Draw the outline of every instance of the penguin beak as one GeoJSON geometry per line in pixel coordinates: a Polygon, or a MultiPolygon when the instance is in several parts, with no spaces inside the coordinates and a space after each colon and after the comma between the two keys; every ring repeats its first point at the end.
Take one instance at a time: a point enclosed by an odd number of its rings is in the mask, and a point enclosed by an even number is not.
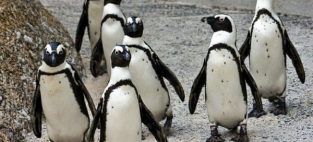
{"type": "Polygon", "coordinates": [[[205,22],[211,25],[212,24],[214,23],[215,19],[215,17],[213,16],[209,16],[211,17],[204,17],[200,20],[205,23],[205,22]]]}
{"type": "Polygon", "coordinates": [[[56,55],[57,57],[56,52],[53,52],[51,55],[51,62],[52,66],[55,66],[56,64],[56,55]]]}
{"type": "Polygon", "coordinates": [[[132,31],[135,32],[137,31],[137,27],[135,23],[134,22],[131,26],[132,31]]]}
{"type": "Polygon", "coordinates": [[[130,61],[131,57],[130,53],[128,52],[127,51],[125,55],[124,53],[124,60],[129,61],[130,61]]]}

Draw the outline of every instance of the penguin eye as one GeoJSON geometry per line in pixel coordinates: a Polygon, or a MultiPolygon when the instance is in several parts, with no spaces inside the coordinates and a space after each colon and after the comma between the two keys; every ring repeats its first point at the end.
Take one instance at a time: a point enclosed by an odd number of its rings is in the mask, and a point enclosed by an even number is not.
{"type": "Polygon", "coordinates": [[[50,54],[49,51],[45,50],[47,51],[45,53],[49,55],[50,54]]]}
{"type": "Polygon", "coordinates": [[[59,54],[62,55],[64,53],[62,49],[60,52],[59,50],[59,54]]]}
{"type": "Polygon", "coordinates": [[[219,24],[220,23],[224,22],[225,19],[223,18],[219,18],[218,22],[219,20],[219,24]]]}
{"type": "Polygon", "coordinates": [[[115,54],[118,55],[119,53],[119,51],[115,51],[115,54]]]}

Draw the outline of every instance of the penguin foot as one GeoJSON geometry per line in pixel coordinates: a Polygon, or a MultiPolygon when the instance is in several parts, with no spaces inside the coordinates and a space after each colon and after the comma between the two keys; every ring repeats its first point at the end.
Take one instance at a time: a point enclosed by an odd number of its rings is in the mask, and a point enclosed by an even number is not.
{"type": "Polygon", "coordinates": [[[224,142],[225,140],[224,139],[219,136],[221,135],[215,135],[217,136],[212,136],[205,141],[208,142],[224,142]]]}
{"type": "Polygon", "coordinates": [[[165,121],[164,127],[164,131],[166,136],[169,136],[170,134],[170,129],[172,125],[172,121],[173,117],[171,114],[171,116],[167,116],[166,123],[165,121]]]}
{"type": "Polygon", "coordinates": [[[286,115],[287,114],[287,110],[286,107],[276,107],[275,109],[270,111],[272,113],[277,116],[278,115],[286,115]]]}
{"type": "Polygon", "coordinates": [[[221,137],[221,136],[218,132],[218,127],[216,125],[212,125],[211,127],[210,125],[211,133],[211,137],[210,137],[205,141],[208,142],[223,142],[226,141],[222,138],[221,137]]]}
{"type": "Polygon", "coordinates": [[[285,115],[287,114],[287,110],[286,106],[285,99],[284,97],[277,97],[273,98],[270,98],[269,101],[274,104],[275,109],[270,111],[272,113],[275,115],[285,115]]]}
{"type": "Polygon", "coordinates": [[[235,137],[231,139],[231,141],[240,142],[249,142],[249,139],[247,134],[243,135],[240,134],[235,137]]]}
{"type": "Polygon", "coordinates": [[[241,124],[240,126],[240,130],[239,134],[235,137],[231,139],[231,141],[240,142],[249,142],[249,139],[247,133],[247,125],[245,124],[241,124]]]}
{"type": "Polygon", "coordinates": [[[254,117],[258,118],[264,115],[266,115],[266,113],[263,109],[261,110],[257,109],[253,109],[248,115],[248,117],[254,117]]]}

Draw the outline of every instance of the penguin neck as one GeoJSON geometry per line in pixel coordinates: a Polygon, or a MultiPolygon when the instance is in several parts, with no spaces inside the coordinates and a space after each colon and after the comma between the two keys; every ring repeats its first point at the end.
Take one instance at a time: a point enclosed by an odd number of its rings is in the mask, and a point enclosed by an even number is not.
{"type": "Polygon", "coordinates": [[[115,67],[111,69],[111,73],[110,82],[109,84],[114,84],[119,81],[122,80],[131,79],[131,75],[129,69],[129,67],[115,67]]]}
{"type": "Polygon", "coordinates": [[[39,69],[45,72],[52,73],[54,73],[65,69],[67,65],[67,64],[68,63],[64,62],[58,66],[54,67],[52,67],[48,65],[43,61],[42,60],[42,64],[39,69]]]}
{"type": "Polygon", "coordinates": [[[137,38],[130,37],[126,35],[125,35],[123,40],[123,44],[128,45],[134,45],[132,44],[138,45],[142,45],[144,42],[142,38],[140,37],[135,37],[137,38]]]}
{"type": "Polygon", "coordinates": [[[214,32],[214,33],[211,40],[210,47],[216,44],[223,43],[224,43],[230,46],[236,47],[235,42],[236,44],[236,35],[234,31],[231,33],[224,31],[217,31],[219,32],[214,32]]]}
{"type": "Polygon", "coordinates": [[[266,9],[270,11],[273,11],[273,0],[257,0],[256,9],[255,13],[256,13],[261,9],[266,9]]]}

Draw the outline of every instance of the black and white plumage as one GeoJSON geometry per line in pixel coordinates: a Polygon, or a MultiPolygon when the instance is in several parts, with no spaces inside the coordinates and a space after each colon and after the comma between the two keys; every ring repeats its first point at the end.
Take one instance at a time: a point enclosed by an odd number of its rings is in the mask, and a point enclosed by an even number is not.
{"type": "MultiPolygon", "coordinates": [[[[240,56],[235,44],[236,42],[236,29],[231,17],[223,14],[203,18],[202,21],[210,24],[214,32],[211,41],[210,46],[202,67],[192,86],[189,104],[189,109],[192,114],[195,112],[196,107],[202,87],[205,87],[205,96],[211,131],[211,137],[206,141],[223,141],[217,129],[219,125],[229,129],[233,129],[240,126],[240,132],[238,136],[232,139],[236,141],[248,141],[246,124],[247,102],[246,81],[251,88],[254,99],[259,103],[260,98],[258,95],[258,89],[252,77],[244,65],[240,60],[240,56]]],[[[259,112],[264,112],[262,108],[258,108],[259,112]]]]}
{"type": "Polygon", "coordinates": [[[167,140],[160,125],[155,120],[150,112],[142,101],[139,95],[135,86],[132,82],[131,74],[128,67],[131,59],[131,55],[127,47],[127,46],[122,45],[114,47],[111,55],[112,63],[111,75],[109,83],[104,92],[102,96],[99,104],[97,110],[94,120],[92,124],[89,136],[89,140],[93,139],[95,131],[100,119],[100,142],[106,141],[107,142],[125,142],[123,141],[137,142],[141,141],[141,121],[145,124],[153,134],[157,141],[166,142],[167,140]]]}
{"type": "Polygon", "coordinates": [[[60,141],[75,142],[84,141],[86,133],[89,127],[89,118],[87,108],[84,100],[86,99],[92,114],[95,114],[95,107],[91,97],[75,69],[65,61],[66,51],[63,45],[57,42],[50,42],[45,48],[43,54],[43,59],[42,64],[39,68],[36,80],[36,89],[33,100],[32,115],[32,120],[33,132],[37,137],[41,137],[42,115],[45,115],[48,134],[50,140],[59,142],[60,141]]]}
{"type": "Polygon", "coordinates": [[[122,43],[128,46],[132,55],[132,58],[129,67],[132,76],[132,80],[137,88],[140,95],[146,105],[153,115],[158,122],[166,118],[166,121],[164,126],[166,134],[168,134],[172,123],[173,114],[172,109],[170,102],[170,98],[167,87],[164,82],[163,78],[167,79],[174,88],[179,97],[183,102],[185,97],[183,88],[181,84],[175,75],[160,59],[157,55],[147,43],[143,40],[142,36],[144,28],[143,23],[141,19],[137,17],[129,17],[124,27],[125,36],[122,43]]]}
{"type": "Polygon", "coordinates": [[[81,50],[81,46],[83,41],[83,37],[85,32],[86,27],[87,28],[90,44],[90,46],[91,48],[96,47],[95,46],[98,41],[100,37],[101,31],[100,33],[101,22],[104,4],[104,0],[86,0],[84,1],[83,10],[76,30],[75,43],[75,47],[78,52],[81,50]]]}
{"type": "Polygon", "coordinates": [[[104,55],[105,60],[107,69],[106,69],[110,77],[111,65],[111,58],[110,58],[112,50],[117,44],[121,44],[123,39],[124,35],[123,27],[125,22],[125,17],[120,7],[120,4],[121,0],[105,0],[104,6],[103,8],[103,12],[100,31],[101,31],[100,38],[92,52],[92,56],[90,64],[90,67],[92,75],[96,77],[104,73],[100,66],[102,60],[104,55]]]}
{"type": "MultiPolygon", "coordinates": [[[[283,114],[287,113],[285,102],[285,93],[287,76],[286,75],[286,54],[290,57],[300,80],[303,84],[305,81],[305,73],[303,65],[298,53],[296,49],[289,38],[289,37],[285,28],[277,14],[273,10],[273,0],[258,0],[256,7],[255,15],[246,39],[240,50],[242,61],[249,55],[250,71],[256,82],[258,86],[260,94],[263,98],[268,98],[272,102],[273,102],[276,108],[272,112],[276,115],[283,114]]],[[[254,117],[254,110],[249,115],[254,117]]]]}

